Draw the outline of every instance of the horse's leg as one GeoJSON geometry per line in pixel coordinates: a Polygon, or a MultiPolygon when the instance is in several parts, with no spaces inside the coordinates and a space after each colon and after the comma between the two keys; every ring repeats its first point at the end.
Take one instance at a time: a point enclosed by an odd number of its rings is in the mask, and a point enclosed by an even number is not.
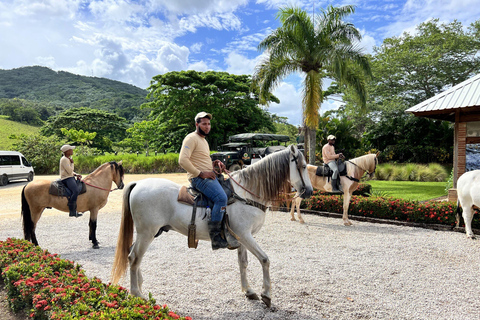
{"type": "Polygon", "coordinates": [[[261,296],[264,303],[269,307],[271,306],[271,283],[270,279],[269,268],[270,262],[268,257],[259,246],[256,242],[251,234],[247,234],[242,237],[241,243],[251,252],[256,256],[262,266],[263,272],[263,288],[261,296]]]}
{"type": "Polygon", "coordinates": [[[93,249],[99,249],[99,243],[96,237],[97,222],[98,214],[98,209],[96,208],[91,210],[90,209],[89,229],[89,240],[91,240],[93,245],[93,249]]]}
{"type": "Polygon", "coordinates": [[[297,215],[299,219],[299,221],[301,224],[305,223],[301,215],[300,208],[302,199],[301,197],[297,197],[295,200],[295,203],[297,211],[297,215]]]}
{"type": "Polygon", "coordinates": [[[141,262],[146,251],[153,240],[154,239],[153,235],[137,234],[136,240],[132,247],[132,248],[128,257],[130,265],[130,272],[131,294],[146,299],[142,292],[142,288],[143,278],[141,274],[140,267],[141,262]]]}
{"type": "Polygon", "coordinates": [[[246,271],[248,264],[247,250],[246,250],[245,246],[241,245],[240,246],[237,250],[238,256],[238,261],[240,269],[241,282],[242,290],[245,294],[248,299],[255,300],[259,300],[259,298],[257,294],[250,288],[247,278],[246,271]]]}
{"type": "Polygon", "coordinates": [[[45,208],[41,207],[32,207],[31,210],[31,216],[33,225],[30,236],[31,236],[31,242],[37,246],[38,246],[38,242],[36,236],[35,229],[36,231],[36,226],[45,208]]]}
{"type": "Polygon", "coordinates": [[[350,199],[352,194],[349,191],[350,188],[344,188],[346,189],[343,196],[344,200],[343,201],[343,217],[342,215],[343,221],[345,226],[349,226],[353,224],[348,220],[348,211],[350,199]]]}
{"type": "Polygon", "coordinates": [[[465,223],[465,227],[466,235],[468,238],[475,239],[475,236],[472,230],[471,226],[471,222],[473,218],[473,209],[471,205],[467,205],[463,207],[463,211],[462,215],[465,223]]]}
{"type": "Polygon", "coordinates": [[[292,199],[292,201],[290,203],[291,209],[290,207],[291,221],[296,221],[294,214],[295,208],[295,200],[297,199],[292,199]]]}

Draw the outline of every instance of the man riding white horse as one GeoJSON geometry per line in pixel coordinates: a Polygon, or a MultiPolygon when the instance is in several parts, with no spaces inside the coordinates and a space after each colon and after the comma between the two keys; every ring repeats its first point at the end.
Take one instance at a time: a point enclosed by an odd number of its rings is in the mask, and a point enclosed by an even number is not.
{"type": "Polygon", "coordinates": [[[323,162],[333,171],[332,176],[331,185],[332,183],[332,193],[343,193],[339,188],[339,172],[336,160],[340,158],[344,160],[344,155],[341,153],[336,154],[334,146],[337,138],[333,135],[329,135],[327,138],[328,143],[323,146],[322,151],[323,162]]]}
{"type": "Polygon", "coordinates": [[[225,213],[228,199],[213,170],[213,166],[218,166],[222,172],[226,166],[219,160],[211,161],[209,145],[205,138],[210,133],[211,127],[210,121],[212,117],[211,113],[201,112],[195,116],[195,121],[196,131],[187,135],[183,141],[179,157],[179,163],[181,167],[187,171],[187,176],[193,187],[202,193],[214,202],[211,214],[211,221],[207,222],[213,250],[228,247],[228,243],[225,239],[221,237],[221,230],[222,220],[225,213]]]}

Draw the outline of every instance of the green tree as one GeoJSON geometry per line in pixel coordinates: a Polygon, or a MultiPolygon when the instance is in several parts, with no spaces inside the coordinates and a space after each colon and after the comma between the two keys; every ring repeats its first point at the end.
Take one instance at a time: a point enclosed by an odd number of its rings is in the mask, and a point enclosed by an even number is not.
{"type": "Polygon", "coordinates": [[[88,145],[88,146],[92,145],[93,140],[96,136],[97,134],[98,133],[94,132],[91,133],[87,131],[83,131],[82,129],[78,130],[72,129],[68,130],[65,128],[61,128],[62,135],[63,133],[69,142],[78,143],[82,145],[88,145]]]}
{"type": "MultiPolygon", "coordinates": [[[[227,142],[230,135],[247,132],[270,130],[276,130],[267,111],[258,106],[258,98],[251,90],[251,77],[246,75],[235,75],[224,72],[199,72],[191,70],[187,71],[173,72],[155,76],[149,90],[148,98],[154,99],[142,106],[152,109],[150,120],[158,119],[157,141],[153,143],[156,148],[171,151],[178,151],[185,136],[195,130],[194,116],[202,110],[213,114],[212,125],[212,130],[208,138],[213,150],[222,143],[227,142]]],[[[279,101],[273,96],[269,96],[270,101],[279,101]]]]}
{"type": "Polygon", "coordinates": [[[150,148],[157,140],[159,135],[158,133],[159,123],[158,119],[151,121],[144,121],[135,123],[133,126],[127,129],[127,137],[121,142],[121,146],[129,148],[135,151],[141,151],[145,150],[148,152],[150,148]]]}
{"type": "Polygon", "coordinates": [[[422,162],[434,161],[443,162],[448,161],[453,156],[453,128],[450,123],[416,117],[405,113],[406,109],[431,97],[471,77],[480,72],[480,19],[465,29],[457,20],[450,23],[439,23],[438,18],[418,25],[413,33],[405,33],[398,37],[387,38],[380,47],[375,48],[375,55],[371,57],[373,79],[367,83],[369,95],[366,113],[358,113],[358,104],[348,90],[344,90],[344,99],[348,103],[339,111],[354,122],[352,128],[358,137],[364,134],[366,146],[384,151],[381,155],[384,160],[422,162]]]}
{"type": "Polygon", "coordinates": [[[40,113],[36,109],[35,103],[27,100],[14,98],[15,99],[0,99],[0,113],[9,117],[9,120],[28,124],[38,126],[43,124],[40,113]]]}
{"type": "Polygon", "coordinates": [[[279,82],[285,77],[294,72],[304,73],[304,94],[302,103],[304,122],[307,127],[309,162],[314,164],[316,140],[315,134],[319,119],[319,111],[325,96],[322,87],[325,79],[335,79],[340,86],[352,87],[357,96],[364,106],[366,99],[365,78],[370,75],[370,67],[367,59],[363,54],[357,43],[362,39],[360,33],[352,24],[341,20],[354,12],[354,6],[334,7],[330,6],[312,20],[305,11],[298,8],[288,7],[280,9],[277,16],[282,25],[263,40],[258,47],[262,51],[267,50],[269,56],[257,66],[254,77],[254,82],[259,88],[259,94],[262,102],[266,103],[265,99],[279,82]]]}
{"type": "Polygon", "coordinates": [[[58,167],[61,156],[60,147],[66,142],[54,136],[48,137],[40,135],[23,135],[17,136],[13,135],[8,138],[19,140],[13,144],[14,149],[22,153],[33,165],[36,174],[58,174],[58,167]]]}
{"type": "Polygon", "coordinates": [[[112,151],[112,143],[121,141],[125,137],[127,125],[126,119],[105,111],[87,108],[72,108],[54,117],[50,118],[47,122],[41,129],[41,133],[46,136],[57,135],[55,136],[62,137],[62,128],[87,131],[90,132],[96,132],[99,139],[95,139],[91,146],[99,149],[103,151],[112,151]]]}

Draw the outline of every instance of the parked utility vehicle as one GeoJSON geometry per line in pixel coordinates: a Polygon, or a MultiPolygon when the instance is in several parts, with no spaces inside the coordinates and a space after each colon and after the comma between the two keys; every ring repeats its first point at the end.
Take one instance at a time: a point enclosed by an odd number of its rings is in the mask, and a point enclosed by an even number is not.
{"type": "Polygon", "coordinates": [[[255,133],[246,133],[242,134],[239,134],[229,137],[229,143],[222,145],[221,151],[211,154],[212,160],[221,160],[229,171],[235,171],[243,168],[258,161],[262,158],[267,155],[286,148],[286,143],[290,141],[290,137],[286,135],[255,133]],[[285,145],[279,145],[282,141],[285,145]]]}

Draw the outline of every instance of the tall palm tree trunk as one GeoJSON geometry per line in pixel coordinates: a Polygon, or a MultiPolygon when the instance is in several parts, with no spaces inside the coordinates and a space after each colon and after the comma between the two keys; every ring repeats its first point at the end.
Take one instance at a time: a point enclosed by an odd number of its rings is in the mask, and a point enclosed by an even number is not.
{"type": "Polygon", "coordinates": [[[306,147],[308,143],[308,163],[315,166],[316,156],[315,152],[316,148],[316,129],[314,128],[307,127],[306,130],[306,135],[305,133],[306,139],[305,145],[306,147]]]}

